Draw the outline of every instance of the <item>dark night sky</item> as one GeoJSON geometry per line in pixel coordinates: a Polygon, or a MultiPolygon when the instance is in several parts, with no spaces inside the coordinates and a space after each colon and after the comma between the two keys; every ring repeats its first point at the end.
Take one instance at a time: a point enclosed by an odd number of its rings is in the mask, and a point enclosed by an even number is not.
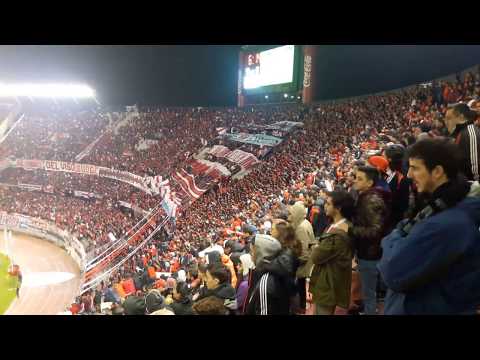
{"type": "Polygon", "coordinates": [[[236,89],[239,46],[231,45],[222,46],[198,45],[163,46],[0,46],[0,81],[71,81],[85,82],[96,89],[100,101],[107,104],[132,104],[137,102],[164,105],[208,105],[215,106],[234,105],[236,101],[236,89]]]}
{"type": "MultiPolygon", "coordinates": [[[[0,46],[0,81],[69,81],[86,82],[97,90],[99,99],[106,104],[127,104],[139,103],[178,106],[193,105],[230,106],[236,104],[237,65],[239,45],[165,45],[161,46],[0,46]]],[[[343,97],[357,95],[396,88],[451,73],[480,62],[480,46],[450,45],[421,46],[359,45],[328,45],[319,47],[318,54],[317,82],[319,99],[343,97]]]]}

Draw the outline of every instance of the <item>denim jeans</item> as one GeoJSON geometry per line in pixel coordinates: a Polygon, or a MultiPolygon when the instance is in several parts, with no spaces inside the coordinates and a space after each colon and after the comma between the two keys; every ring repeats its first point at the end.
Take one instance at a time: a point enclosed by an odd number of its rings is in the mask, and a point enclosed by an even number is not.
{"type": "Polygon", "coordinates": [[[377,265],[378,261],[377,260],[373,261],[358,259],[358,268],[360,277],[362,293],[365,308],[363,312],[367,315],[376,315],[376,294],[378,275],[377,265]]]}

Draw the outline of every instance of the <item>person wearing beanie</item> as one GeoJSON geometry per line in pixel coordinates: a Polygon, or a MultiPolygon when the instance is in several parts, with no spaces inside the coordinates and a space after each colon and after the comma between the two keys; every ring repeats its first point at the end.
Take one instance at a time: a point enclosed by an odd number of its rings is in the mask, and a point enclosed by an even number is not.
{"type": "Polygon", "coordinates": [[[389,165],[388,160],[382,156],[372,156],[368,159],[368,163],[372,166],[376,168],[377,168],[377,170],[383,173],[386,173],[389,165]]]}
{"type": "Polygon", "coordinates": [[[250,273],[249,286],[244,312],[247,315],[288,315],[290,311],[289,293],[287,288],[276,274],[270,271],[267,266],[279,255],[282,249],[281,243],[276,239],[268,235],[258,234],[255,238],[255,242],[251,250],[252,259],[255,265],[255,269],[250,273]]]}
{"type": "Polygon", "coordinates": [[[289,212],[288,221],[295,231],[295,236],[302,246],[302,251],[299,257],[300,265],[298,268],[296,275],[297,279],[297,286],[300,299],[299,300],[299,313],[305,313],[306,307],[306,283],[312,269],[313,265],[310,260],[311,248],[315,243],[315,239],[312,225],[306,218],[306,209],[303,202],[297,202],[288,208],[289,212]]]}
{"type": "Polygon", "coordinates": [[[145,300],[145,309],[147,314],[152,315],[175,315],[171,310],[167,308],[165,298],[161,294],[159,290],[153,289],[146,295],[145,300]]]}
{"type": "Polygon", "coordinates": [[[371,156],[368,160],[368,164],[373,167],[376,168],[380,175],[377,180],[375,186],[383,190],[383,191],[390,192],[390,188],[387,181],[387,173],[389,165],[388,160],[382,156],[371,156]]]}

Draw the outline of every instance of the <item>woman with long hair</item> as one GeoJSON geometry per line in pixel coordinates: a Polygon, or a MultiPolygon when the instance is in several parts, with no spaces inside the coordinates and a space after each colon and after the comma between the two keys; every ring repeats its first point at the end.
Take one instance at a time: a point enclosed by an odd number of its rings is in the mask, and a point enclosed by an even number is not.
{"type": "Polygon", "coordinates": [[[296,273],[300,263],[299,258],[302,252],[302,245],[295,235],[295,231],[291,224],[282,219],[274,219],[272,226],[271,236],[279,241],[282,246],[282,249],[280,253],[271,263],[266,266],[269,271],[275,274],[282,283],[283,287],[287,290],[287,294],[290,300],[290,306],[292,308],[293,300],[297,292],[296,279],[296,273]]]}

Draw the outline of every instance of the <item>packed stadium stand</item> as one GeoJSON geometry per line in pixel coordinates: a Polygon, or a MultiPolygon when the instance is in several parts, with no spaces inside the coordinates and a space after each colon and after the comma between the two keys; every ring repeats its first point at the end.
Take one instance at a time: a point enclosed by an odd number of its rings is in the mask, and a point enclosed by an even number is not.
{"type": "MultiPolygon", "coordinates": [[[[480,73],[474,69],[453,80],[443,80],[380,94],[313,104],[262,105],[243,108],[139,108],[134,112],[112,113],[99,107],[80,111],[61,104],[30,105],[25,107],[22,117],[0,147],[0,212],[11,215],[23,215],[51,223],[80,241],[86,252],[82,269],[83,282],[77,298],[66,311],[75,314],[133,314],[163,312],[177,315],[186,313],[209,314],[207,299],[218,298],[224,300],[225,314],[313,313],[314,303],[319,314],[322,310],[313,285],[293,301],[295,293],[281,293],[289,304],[265,308],[262,300],[257,310],[242,293],[248,281],[248,249],[253,247],[252,239],[260,243],[279,233],[271,231],[281,221],[292,221],[290,207],[299,201],[303,204],[316,239],[332,224],[325,215],[324,205],[329,191],[354,193],[355,167],[371,164],[388,183],[394,176],[406,178],[405,167],[390,169],[386,148],[396,145],[404,149],[424,138],[433,139],[447,135],[443,119],[452,104],[465,103],[475,112],[479,109],[480,73]],[[213,274],[226,290],[222,293],[207,290],[213,274]],[[215,260],[222,266],[220,270],[211,267],[215,260]],[[217,249],[218,258],[210,256],[217,249]]],[[[364,296],[358,294],[358,264],[347,260],[348,290],[345,300],[333,304],[330,313],[343,314],[365,312],[364,296]]],[[[411,209],[420,202],[414,187],[408,187],[405,199],[411,209]]],[[[289,280],[314,277],[315,270],[306,275],[297,275],[298,264],[284,275],[289,280]]],[[[379,314],[382,310],[384,284],[380,280],[376,298],[379,314]]],[[[396,220],[402,219],[408,212],[405,208],[396,220]]],[[[300,267],[308,263],[302,253],[300,267]]]]}

